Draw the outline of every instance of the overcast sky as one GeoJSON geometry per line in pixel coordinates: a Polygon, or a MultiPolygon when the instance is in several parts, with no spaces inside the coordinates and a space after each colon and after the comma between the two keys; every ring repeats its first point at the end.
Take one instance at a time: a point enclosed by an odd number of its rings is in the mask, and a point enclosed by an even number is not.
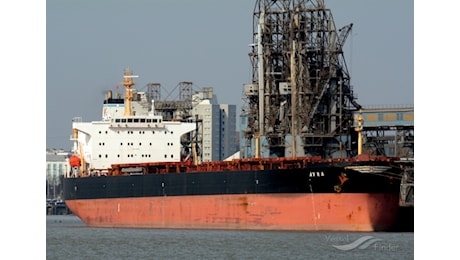
{"type": "MultiPolygon", "coordinates": [[[[248,55],[252,38],[252,23],[255,0],[234,0],[230,1],[198,0],[193,1],[165,0],[156,1],[148,0],[101,0],[97,1],[83,0],[76,1],[46,0],[46,147],[70,150],[71,121],[73,117],[83,117],[84,121],[100,120],[102,102],[106,91],[120,85],[124,68],[130,68],[137,75],[136,88],[142,90],[149,83],[157,82],[162,85],[161,98],[178,99],[178,93],[176,87],[180,81],[192,81],[195,90],[212,86],[220,103],[233,104],[239,108],[244,84],[251,81],[251,67],[248,55]]],[[[371,0],[325,0],[326,6],[331,9],[337,29],[353,22],[352,33],[347,39],[344,49],[354,91],[361,105],[414,105],[414,4],[412,0],[391,0],[387,1],[371,0]]]]}

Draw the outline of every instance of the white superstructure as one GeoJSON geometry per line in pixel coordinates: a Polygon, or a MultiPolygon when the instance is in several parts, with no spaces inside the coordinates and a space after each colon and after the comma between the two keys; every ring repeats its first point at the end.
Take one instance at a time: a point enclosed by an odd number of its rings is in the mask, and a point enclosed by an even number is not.
{"type": "MultiPolygon", "coordinates": [[[[153,103],[151,112],[147,115],[132,115],[126,108],[130,105],[131,87],[135,83],[131,80],[130,82],[124,82],[126,89],[126,95],[124,104],[118,99],[103,105],[103,119],[100,121],[84,122],[79,118],[74,118],[72,125],[73,133],[70,139],[74,142],[73,151],[74,155],[78,156],[81,162],[81,169],[85,175],[94,171],[103,172],[110,168],[112,164],[138,163],[157,162],[178,162],[184,159],[181,154],[181,136],[196,129],[196,124],[176,121],[163,121],[162,116],[156,115],[153,103]],[[120,113],[123,109],[125,114],[120,113]],[[119,111],[116,113],[111,113],[115,111],[119,111]]],[[[128,74],[125,71],[125,79],[128,74]]]]}
{"type": "Polygon", "coordinates": [[[111,164],[154,162],[164,162],[166,161],[177,162],[181,160],[181,148],[180,137],[184,134],[194,130],[196,125],[194,123],[172,122],[163,122],[161,116],[131,116],[127,117],[113,118],[108,121],[78,122],[77,120],[73,122],[74,136],[74,145],[73,150],[77,154],[88,164],[89,169],[105,169],[110,168],[111,164]]]}

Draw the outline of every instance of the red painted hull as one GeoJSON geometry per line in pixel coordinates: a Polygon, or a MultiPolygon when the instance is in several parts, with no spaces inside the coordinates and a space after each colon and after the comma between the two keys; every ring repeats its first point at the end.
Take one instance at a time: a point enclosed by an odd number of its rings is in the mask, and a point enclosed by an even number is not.
{"type": "Polygon", "coordinates": [[[142,228],[218,229],[251,230],[333,231],[385,231],[390,229],[396,222],[398,207],[398,194],[339,193],[319,193],[315,194],[246,194],[230,195],[184,196],[173,196],[130,198],[91,199],[73,200],[67,200],[66,204],[86,225],[94,227],[142,228]]]}

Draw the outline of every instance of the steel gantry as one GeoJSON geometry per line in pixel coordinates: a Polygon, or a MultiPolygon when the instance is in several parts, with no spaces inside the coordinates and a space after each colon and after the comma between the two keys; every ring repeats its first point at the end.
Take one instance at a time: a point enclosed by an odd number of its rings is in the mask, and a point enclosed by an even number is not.
{"type": "Polygon", "coordinates": [[[331,12],[322,1],[311,1],[287,0],[281,1],[257,0],[253,15],[253,41],[249,55],[252,66],[252,81],[244,86],[244,100],[242,118],[242,152],[244,157],[293,157],[305,155],[320,155],[326,157],[336,157],[353,153],[352,138],[356,136],[351,126],[353,120],[352,113],[361,107],[355,100],[343,54],[343,45],[352,28],[352,23],[337,31],[331,12]]]}

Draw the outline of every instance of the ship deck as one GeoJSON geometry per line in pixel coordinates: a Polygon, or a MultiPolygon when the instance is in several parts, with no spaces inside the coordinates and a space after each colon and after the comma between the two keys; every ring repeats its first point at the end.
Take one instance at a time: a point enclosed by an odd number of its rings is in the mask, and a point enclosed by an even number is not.
{"type": "Polygon", "coordinates": [[[339,158],[323,159],[319,156],[288,158],[254,158],[234,159],[230,161],[206,162],[194,165],[191,160],[183,162],[156,162],[128,164],[113,164],[107,174],[112,176],[121,175],[146,174],[160,174],[186,172],[213,172],[228,171],[251,170],[265,170],[288,169],[297,169],[304,168],[310,165],[315,164],[327,163],[333,166],[341,166],[357,162],[395,162],[400,158],[380,156],[361,155],[353,158],[339,158]]]}

